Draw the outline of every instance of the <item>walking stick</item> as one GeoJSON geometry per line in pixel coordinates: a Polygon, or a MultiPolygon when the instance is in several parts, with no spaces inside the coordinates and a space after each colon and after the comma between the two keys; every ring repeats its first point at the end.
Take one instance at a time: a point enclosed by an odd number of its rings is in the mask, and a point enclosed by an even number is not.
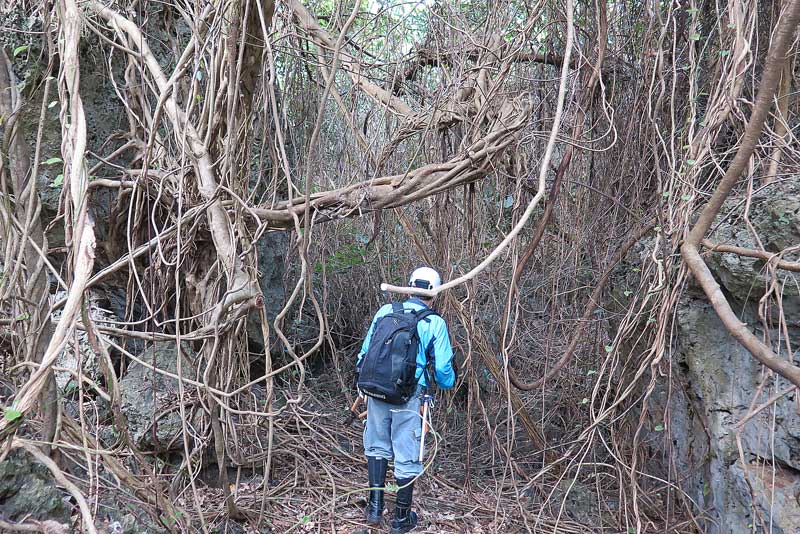
{"type": "Polygon", "coordinates": [[[363,399],[360,393],[359,393],[353,403],[348,412],[347,418],[345,420],[345,426],[350,426],[356,418],[361,419],[365,419],[367,411],[359,412],[358,408],[361,403],[363,399]]]}
{"type": "Polygon", "coordinates": [[[422,425],[421,442],[419,456],[418,461],[423,462],[425,446],[425,439],[428,429],[429,405],[430,396],[426,394],[423,397],[422,420],[422,425]]]}

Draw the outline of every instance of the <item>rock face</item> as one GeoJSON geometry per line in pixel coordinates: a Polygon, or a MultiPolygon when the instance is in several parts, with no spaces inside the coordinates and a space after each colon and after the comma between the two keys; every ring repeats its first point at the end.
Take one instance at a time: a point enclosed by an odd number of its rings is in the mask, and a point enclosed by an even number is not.
{"type": "Polygon", "coordinates": [[[63,523],[69,523],[69,512],[64,500],[68,495],[57,488],[50,473],[45,467],[40,465],[23,451],[15,450],[0,465],[0,517],[6,520],[18,521],[30,518],[41,520],[51,519],[63,523]]]}
{"type": "MultiPolygon", "coordinates": [[[[58,387],[64,395],[77,388],[78,381],[76,377],[80,362],[83,375],[95,381],[99,381],[102,373],[94,350],[89,341],[88,334],[83,330],[79,330],[68,340],[65,347],[56,359],[55,367],[66,370],[55,370],[55,379],[58,387]]],[[[96,324],[101,326],[118,320],[111,311],[104,309],[101,302],[102,294],[90,288],[86,293],[86,300],[89,314],[96,324]]],[[[51,303],[66,297],[66,291],[60,291],[51,296],[51,303]]],[[[53,321],[57,323],[64,309],[60,308],[52,314],[53,321]]],[[[100,336],[106,339],[114,339],[101,332],[100,336]]]]}
{"type": "MultiPolygon", "coordinates": [[[[282,309],[286,299],[283,282],[285,256],[288,246],[288,240],[286,232],[270,232],[260,238],[256,245],[259,275],[259,283],[264,296],[265,306],[271,339],[270,344],[276,340],[272,323],[277,315],[282,309]]],[[[252,312],[248,318],[247,328],[249,341],[255,344],[258,350],[264,349],[265,344],[258,314],[252,312]]]]}
{"type": "MultiPolygon", "coordinates": [[[[680,304],[677,314],[673,358],[674,372],[682,387],[675,387],[669,401],[670,435],[681,485],[705,515],[704,529],[711,534],[730,534],[743,532],[798,533],[800,529],[800,401],[787,380],[767,374],[757,360],[727,333],[713,308],[699,289],[691,287],[680,304]],[[750,413],[785,392],[778,400],[740,426],[750,413]]],[[[734,309],[759,337],[763,334],[758,316],[758,300],[764,293],[766,279],[763,272],[764,261],[728,254],[713,253],[707,257],[707,262],[734,309]]],[[[776,252],[800,241],[800,196],[796,190],[753,203],[751,220],[765,248],[776,252]]],[[[792,351],[800,345],[800,297],[789,273],[781,272],[778,278],[787,280],[782,297],[792,351]]],[[[714,242],[755,248],[750,232],[723,223],[713,237],[714,242]]],[[[774,325],[770,325],[770,338],[782,357],[787,358],[786,339],[774,325]]],[[[800,355],[795,351],[794,362],[800,364],[800,355]]],[[[797,262],[797,254],[784,259],[797,262]]]]}
{"type": "MultiPolygon", "coordinates": [[[[174,439],[181,434],[182,426],[178,401],[178,379],[160,374],[141,364],[134,362],[119,382],[121,398],[121,408],[128,421],[128,427],[132,438],[136,444],[144,450],[162,451],[182,448],[182,442],[174,439]]],[[[154,362],[156,367],[177,376],[178,351],[173,343],[157,343],[144,351],[138,358],[149,364],[154,362]]],[[[196,381],[195,353],[185,343],[182,347],[182,377],[196,381]]],[[[194,397],[195,387],[184,383],[184,403],[187,415],[191,415],[190,399],[194,397]]]]}
{"type": "Polygon", "coordinates": [[[739,429],[736,425],[747,416],[751,407],[760,406],[776,393],[786,390],[790,386],[784,379],[766,379],[759,363],[727,333],[710,304],[699,298],[684,300],[677,318],[677,346],[678,366],[682,370],[684,391],[672,398],[672,416],[670,422],[674,446],[679,458],[679,475],[685,477],[683,487],[718,524],[707,524],[708,532],[727,533],[746,532],[763,520],[765,532],[769,532],[770,519],[773,533],[800,533],[800,509],[797,498],[800,487],[800,421],[794,392],[775,402],[774,411],[764,410],[739,429]],[[765,381],[763,392],[758,396],[759,386],[765,381]]]}

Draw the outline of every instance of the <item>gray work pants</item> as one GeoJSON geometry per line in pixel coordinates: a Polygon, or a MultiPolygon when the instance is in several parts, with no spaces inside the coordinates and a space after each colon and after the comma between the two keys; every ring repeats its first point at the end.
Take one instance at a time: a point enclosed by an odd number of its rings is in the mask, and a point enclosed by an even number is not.
{"type": "Polygon", "coordinates": [[[420,414],[421,394],[421,387],[417,392],[405,405],[394,405],[372,398],[367,399],[367,420],[364,432],[364,447],[366,456],[390,460],[394,458],[395,472],[395,480],[400,480],[415,477],[421,474],[423,469],[422,463],[418,461],[421,443],[422,425],[422,419],[420,414]]]}

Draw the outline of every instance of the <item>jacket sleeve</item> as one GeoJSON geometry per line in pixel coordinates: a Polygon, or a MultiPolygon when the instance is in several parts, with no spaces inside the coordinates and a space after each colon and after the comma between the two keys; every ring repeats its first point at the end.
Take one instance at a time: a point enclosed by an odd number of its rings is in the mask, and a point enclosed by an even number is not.
{"type": "Polygon", "coordinates": [[[428,358],[433,358],[434,364],[436,384],[443,389],[449,389],[453,387],[455,383],[456,375],[453,365],[453,351],[449,337],[449,333],[446,325],[443,319],[437,318],[438,320],[432,321],[433,338],[430,343],[428,354],[428,358]]]}

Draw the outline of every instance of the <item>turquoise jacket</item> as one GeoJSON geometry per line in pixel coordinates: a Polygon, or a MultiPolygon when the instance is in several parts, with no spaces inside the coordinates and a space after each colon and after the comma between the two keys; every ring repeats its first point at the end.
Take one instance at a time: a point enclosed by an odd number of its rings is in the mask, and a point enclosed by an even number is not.
{"type": "MultiPolygon", "coordinates": [[[[443,389],[449,389],[454,386],[456,375],[452,364],[453,356],[453,350],[450,342],[448,330],[444,320],[438,315],[431,315],[419,322],[417,328],[420,340],[417,358],[417,378],[420,385],[427,386],[424,370],[429,357],[434,362],[435,378],[436,385],[443,389]]],[[[392,304],[386,304],[380,308],[375,315],[358,355],[357,366],[360,365],[362,357],[367,352],[376,323],[382,317],[392,312],[392,304]]],[[[402,304],[405,309],[423,310],[428,307],[418,299],[412,298],[402,304]]]]}

